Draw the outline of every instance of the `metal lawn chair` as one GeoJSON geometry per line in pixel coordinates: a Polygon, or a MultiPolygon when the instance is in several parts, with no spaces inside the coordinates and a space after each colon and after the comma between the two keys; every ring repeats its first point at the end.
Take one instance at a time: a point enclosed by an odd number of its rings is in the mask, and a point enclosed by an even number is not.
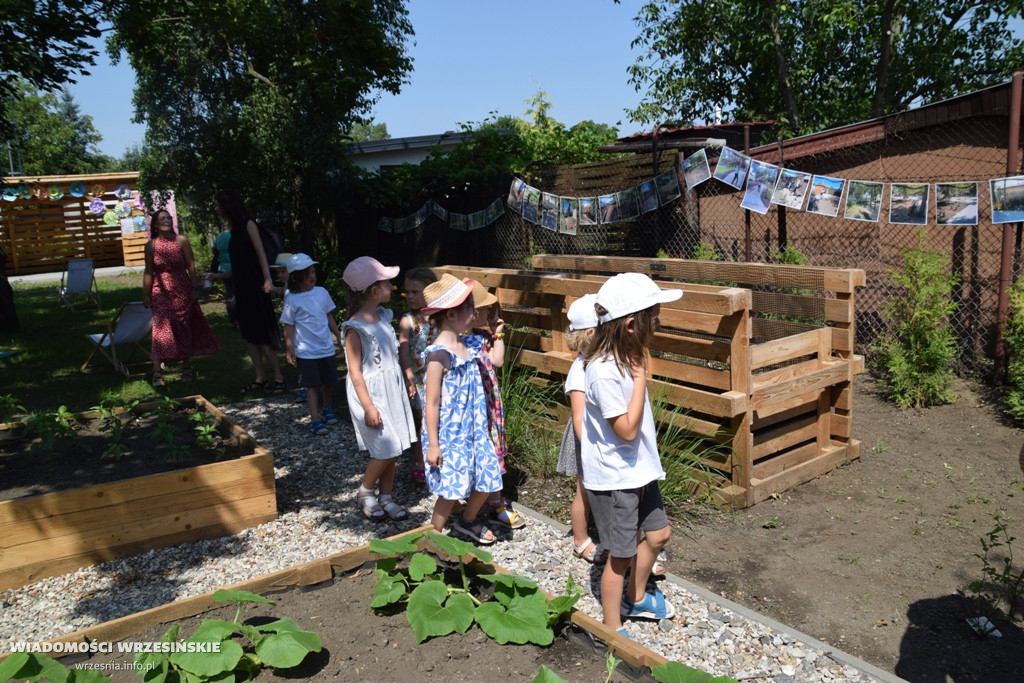
{"type": "Polygon", "coordinates": [[[129,377],[130,373],[127,362],[137,350],[141,350],[147,358],[151,358],[150,352],[140,343],[150,334],[152,327],[152,311],[138,301],[123,304],[108,325],[106,331],[100,334],[88,334],[84,335],[94,346],[92,353],[82,366],[82,371],[86,368],[98,352],[109,360],[117,371],[121,372],[125,377],[129,377]]]}
{"type": "Polygon", "coordinates": [[[72,311],[76,310],[70,297],[84,298],[80,305],[86,304],[100,308],[99,293],[95,277],[94,259],[76,259],[67,261],[66,269],[62,276],[59,291],[59,302],[68,307],[72,311]]]}

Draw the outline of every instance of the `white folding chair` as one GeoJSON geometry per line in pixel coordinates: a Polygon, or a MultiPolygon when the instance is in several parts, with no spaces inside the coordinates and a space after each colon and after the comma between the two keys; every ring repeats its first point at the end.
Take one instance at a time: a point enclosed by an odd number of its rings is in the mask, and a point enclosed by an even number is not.
{"type": "Polygon", "coordinates": [[[108,325],[106,332],[99,334],[85,334],[86,338],[94,345],[93,351],[80,369],[84,371],[98,352],[111,361],[115,369],[127,377],[131,376],[127,363],[136,350],[141,350],[147,358],[151,358],[150,352],[140,343],[152,330],[152,311],[140,302],[129,302],[122,305],[108,325]],[[123,350],[119,356],[118,346],[123,347],[131,346],[126,357],[123,350]]]}
{"type": "Polygon", "coordinates": [[[59,303],[66,305],[71,312],[76,310],[70,297],[85,295],[84,303],[100,308],[99,293],[95,277],[94,259],[76,259],[67,261],[66,270],[62,275],[61,284],[59,288],[59,303]]]}

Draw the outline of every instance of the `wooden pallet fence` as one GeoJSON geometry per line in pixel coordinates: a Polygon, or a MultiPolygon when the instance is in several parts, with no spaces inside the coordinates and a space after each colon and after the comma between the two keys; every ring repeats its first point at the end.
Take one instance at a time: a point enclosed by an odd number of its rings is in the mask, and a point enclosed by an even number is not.
{"type": "MultiPolygon", "coordinates": [[[[863,359],[853,354],[852,304],[858,274],[849,273],[848,304],[811,305],[800,298],[808,295],[784,293],[785,317],[786,326],[763,326],[766,331],[799,330],[773,339],[755,337],[754,295],[765,301],[764,292],[747,288],[662,281],[658,284],[685,292],[679,301],[663,305],[660,317],[663,329],[656,337],[652,352],[650,396],[661,407],[659,420],[662,430],[672,426],[702,442],[701,460],[710,473],[703,490],[723,504],[746,507],[826,472],[842,462],[859,456],[859,443],[850,436],[852,413],[850,398],[852,377],[863,370],[863,359]],[[792,309],[823,311],[840,319],[818,326],[793,320],[792,309]]],[[[511,348],[521,348],[516,361],[533,368],[554,381],[561,381],[573,358],[564,344],[565,311],[578,296],[597,291],[608,276],[584,272],[547,272],[559,268],[602,272],[650,272],[647,260],[592,257],[539,257],[533,263],[546,272],[449,267],[437,270],[480,280],[485,286],[496,289],[505,321],[516,329],[507,336],[511,348]]],[[[805,281],[788,274],[787,290],[805,281]]],[[[653,260],[660,269],[670,260],[653,260]]],[[[673,454],[665,453],[667,470],[673,454]]],[[[702,275],[701,280],[726,280],[702,275]]]]}
{"type": "MultiPolygon", "coordinates": [[[[234,434],[249,455],[231,460],[116,482],[0,502],[0,590],[14,588],[83,567],[164,547],[228,535],[277,518],[273,455],[258,444],[220,410],[199,395],[176,400],[213,415],[222,434],[234,434]]],[[[137,405],[136,411],[152,410],[158,403],[137,405]]],[[[77,414],[78,419],[95,418],[96,412],[77,414]]]]}

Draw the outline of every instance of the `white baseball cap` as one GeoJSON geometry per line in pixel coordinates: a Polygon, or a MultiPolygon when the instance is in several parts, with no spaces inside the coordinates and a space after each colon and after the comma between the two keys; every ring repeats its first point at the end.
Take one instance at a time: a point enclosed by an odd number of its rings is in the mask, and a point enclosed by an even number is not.
{"type": "Polygon", "coordinates": [[[600,322],[605,323],[646,309],[657,304],[675,301],[682,297],[683,291],[675,289],[662,289],[647,275],[639,273],[621,273],[610,278],[602,285],[596,296],[596,302],[609,312],[599,318],[600,322]]]}
{"type": "Polygon", "coordinates": [[[572,303],[569,308],[567,315],[570,331],[576,331],[598,327],[599,322],[598,318],[594,305],[597,299],[596,294],[591,293],[583,296],[572,303]]]}
{"type": "Polygon", "coordinates": [[[319,262],[314,261],[307,255],[303,253],[297,253],[290,256],[286,262],[286,266],[288,274],[303,270],[319,262]]]}

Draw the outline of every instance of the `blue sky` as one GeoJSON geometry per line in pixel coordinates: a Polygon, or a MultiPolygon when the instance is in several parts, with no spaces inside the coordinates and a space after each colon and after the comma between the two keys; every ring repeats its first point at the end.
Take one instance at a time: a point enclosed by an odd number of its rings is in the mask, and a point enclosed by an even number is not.
{"type": "MultiPolygon", "coordinates": [[[[636,106],[641,98],[628,83],[627,67],[636,60],[630,45],[637,31],[633,22],[640,0],[624,0],[618,5],[609,0],[520,0],[511,4],[481,0],[410,0],[408,5],[415,34],[410,50],[414,70],[399,96],[383,95],[375,110],[374,120],[386,123],[391,137],[433,134],[457,129],[459,123],[480,122],[495,110],[500,114],[521,115],[539,88],[550,94],[552,116],[568,126],[587,119],[618,126],[621,135],[637,132],[642,126],[630,123],[623,109],[636,106]]],[[[144,126],[131,123],[134,73],[125,59],[115,68],[102,53],[90,77],[83,77],[70,89],[83,114],[89,114],[103,138],[99,148],[106,154],[119,157],[129,145],[143,142],[144,126]]]]}

